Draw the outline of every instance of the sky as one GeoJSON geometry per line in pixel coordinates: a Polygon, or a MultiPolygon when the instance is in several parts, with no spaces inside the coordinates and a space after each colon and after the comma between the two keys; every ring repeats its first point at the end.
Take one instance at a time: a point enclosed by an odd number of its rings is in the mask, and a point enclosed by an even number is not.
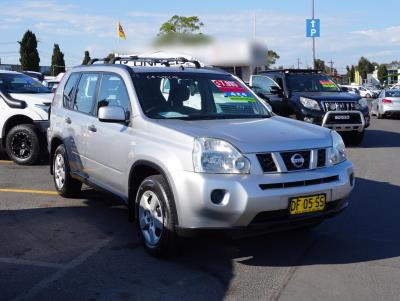
{"type": "MultiPolygon", "coordinates": [[[[256,15],[256,37],[266,43],[269,48],[281,55],[275,66],[295,67],[299,58],[301,67],[306,67],[312,64],[312,56],[311,39],[305,37],[305,19],[311,18],[311,0],[255,0],[249,1],[203,0],[199,1],[165,0],[140,1],[134,0],[93,1],[89,0],[82,1],[64,0],[36,1],[0,0],[0,56],[2,63],[19,63],[19,46],[17,42],[21,40],[24,32],[29,29],[35,33],[39,41],[38,48],[42,65],[50,65],[53,43],[58,43],[65,56],[67,66],[80,65],[85,50],[89,50],[92,57],[103,57],[112,51],[125,52],[135,52],[145,48],[156,35],[161,24],[174,15],[190,16],[197,15],[204,24],[202,32],[218,39],[249,39],[253,37],[254,17],[256,15]],[[116,27],[119,19],[128,38],[124,41],[118,39],[116,27]]],[[[316,56],[326,62],[333,61],[334,67],[344,74],[346,65],[356,64],[361,55],[377,63],[389,63],[395,60],[400,60],[400,0],[330,0],[315,0],[315,17],[321,19],[321,37],[316,39],[316,56]]]]}

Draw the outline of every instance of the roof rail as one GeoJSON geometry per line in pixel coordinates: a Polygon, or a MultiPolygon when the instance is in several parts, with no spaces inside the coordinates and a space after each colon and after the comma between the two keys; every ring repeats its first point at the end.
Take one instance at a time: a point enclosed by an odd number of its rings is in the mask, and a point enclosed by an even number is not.
{"type": "Polygon", "coordinates": [[[87,64],[90,65],[94,64],[96,62],[103,61],[105,63],[109,61],[110,59],[106,57],[107,58],[94,58],[90,60],[89,61],[87,64]]]}
{"type": "Polygon", "coordinates": [[[116,57],[112,58],[109,62],[111,64],[115,64],[118,60],[121,64],[125,64],[128,62],[133,62],[135,66],[154,66],[158,64],[168,67],[172,65],[178,65],[188,63],[192,63],[195,67],[196,68],[201,68],[201,67],[200,63],[196,60],[190,60],[183,57],[171,58],[163,58],[143,57],[133,56],[129,56],[127,57],[116,57]]]}

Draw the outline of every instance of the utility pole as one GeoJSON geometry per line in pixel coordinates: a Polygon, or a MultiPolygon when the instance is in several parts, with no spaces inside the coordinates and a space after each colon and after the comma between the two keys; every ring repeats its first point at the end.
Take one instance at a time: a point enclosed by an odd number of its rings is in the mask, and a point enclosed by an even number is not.
{"type": "MultiPolygon", "coordinates": [[[[314,69],[316,69],[316,65],[315,63],[316,59],[315,50],[315,38],[313,35],[312,40],[313,48],[312,46],[313,56],[313,65],[314,69]]],[[[313,20],[315,16],[314,5],[314,0],[312,0],[312,18],[313,20]]]]}
{"type": "Polygon", "coordinates": [[[333,74],[333,65],[334,63],[331,58],[331,61],[327,62],[330,64],[330,72],[332,76],[333,74]]]}
{"type": "Polygon", "coordinates": [[[302,64],[299,57],[298,59],[297,57],[297,69],[300,69],[300,64],[302,64]]]}
{"type": "Polygon", "coordinates": [[[256,13],[254,12],[253,27],[253,37],[255,41],[256,38],[256,13]]]}

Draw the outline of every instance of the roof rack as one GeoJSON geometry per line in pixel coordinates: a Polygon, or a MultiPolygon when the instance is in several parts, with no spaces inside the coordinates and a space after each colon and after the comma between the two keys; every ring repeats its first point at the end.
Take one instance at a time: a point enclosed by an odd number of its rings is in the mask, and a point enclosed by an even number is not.
{"type": "Polygon", "coordinates": [[[106,57],[107,58],[94,58],[90,60],[89,61],[87,64],[90,65],[94,64],[96,62],[103,61],[105,63],[109,61],[110,59],[106,57]]]}
{"type": "Polygon", "coordinates": [[[262,73],[272,73],[276,72],[277,73],[281,72],[288,73],[322,73],[322,71],[314,69],[293,69],[290,68],[286,69],[272,69],[258,72],[261,74],[262,73]]]}
{"type": "Polygon", "coordinates": [[[192,63],[196,68],[201,68],[200,63],[196,60],[190,60],[183,57],[171,58],[160,58],[146,57],[130,56],[125,57],[115,57],[110,59],[106,58],[100,59],[94,59],[90,60],[88,64],[92,64],[98,61],[103,61],[104,63],[115,64],[120,61],[120,64],[126,64],[129,62],[133,62],[134,66],[148,66],[163,65],[167,67],[174,65],[180,65],[188,63],[192,63]]]}

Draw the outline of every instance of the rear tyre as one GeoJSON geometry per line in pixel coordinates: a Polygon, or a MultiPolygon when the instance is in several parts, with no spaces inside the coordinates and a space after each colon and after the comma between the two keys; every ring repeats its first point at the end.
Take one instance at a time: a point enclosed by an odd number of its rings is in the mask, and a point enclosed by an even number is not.
{"type": "Polygon", "coordinates": [[[40,152],[40,142],[35,126],[31,124],[19,124],[21,125],[14,126],[8,133],[6,137],[6,151],[11,160],[20,165],[32,165],[37,162],[40,152]]]}
{"type": "Polygon", "coordinates": [[[56,190],[61,196],[65,197],[69,197],[77,194],[81,191],[82,183],[79,181],[71,177],[69,164],[64,145],[60,144],[57,148],[53,157],[53,178],[56,190]]]}
{"type": "Polygon", "coordinates": [[[366,98],[371,98],[371,96],[368,92],[366,95],[366,98]]]}
{"type": "Polygon", "coordinates": [[[162,175],[155,175],[147,178],[141,183],[135,200],[136,210],[136,218],[139,235],[144,247],[149,254],[156,257],[167,257],[175,254],[178,250],[178,238],[175,229],[177,219],[174,200],[172,193],[166,180],[162,175]]]}

